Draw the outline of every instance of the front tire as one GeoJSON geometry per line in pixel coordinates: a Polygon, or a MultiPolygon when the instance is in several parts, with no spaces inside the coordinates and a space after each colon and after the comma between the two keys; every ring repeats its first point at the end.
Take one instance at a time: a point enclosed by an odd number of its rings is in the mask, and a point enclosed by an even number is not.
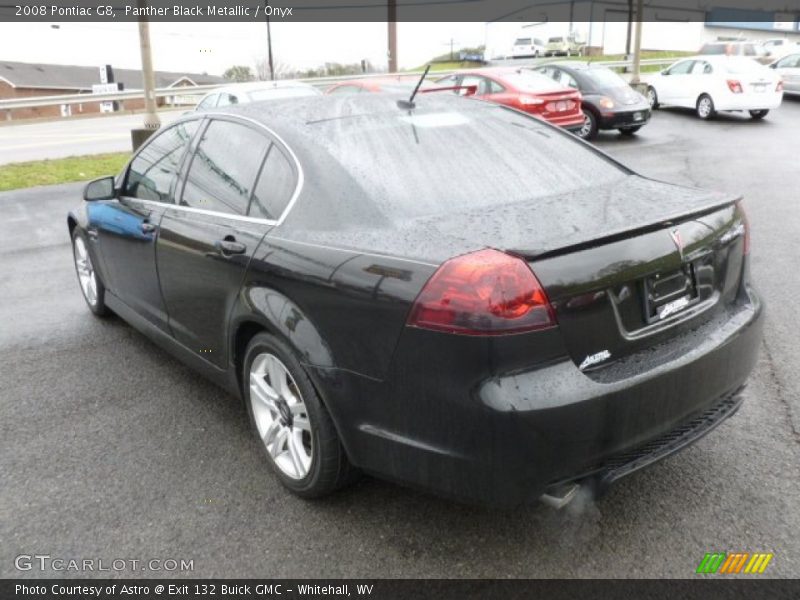
{"type": "Polygon", "coordinates": [[[587,141],[595,138],[598,131],[598,122],[597,118],[590,108],[583,109],[584,117],[584,123],[581,128],[577,132],[577,136],[587,141]]]}
{"type": "Polygon", "coordinates": [[[284,341],[262,332],[253,337],[245,353],[242,387],[251,423],[272,468],[283,485],[296,495],[306,498],[322,497],[331,493],[350,482],[356,474],[348,460],[332,420],[313,384],[291,348],[284,341]]]}
{"type": "Polygon", "coordinates": [[[713,100],[708,94],[702,94],[698,99],[696,105],[696,113],[699,118],[703,120],[707,120],[711,119],[715,116],[716,112],[713,100]]]}
{"type": "Polygon", "coordinates": [[[656,90],[652,86],[648,86],[646,92],[646,96],[652,110],[654,110],[659,108],[658,96],[656,90]]]}
{"type": "Polygon", "coordinates": [[[83,296],[91,312],[97,316],[106,316],[109,311],[105,304],[105,287],[95,270],[89,250],[89,244],[85,235],[76,227],[72,234],[73,256],[76,272],[83,296]]]}
{"type": "Polygon", "coordinates": [[[750,110],[749,113],[752,119],[757,120],[764,119],[762,118],[766,117],[770,110],[764,109],[761,110],[750,110]]]}

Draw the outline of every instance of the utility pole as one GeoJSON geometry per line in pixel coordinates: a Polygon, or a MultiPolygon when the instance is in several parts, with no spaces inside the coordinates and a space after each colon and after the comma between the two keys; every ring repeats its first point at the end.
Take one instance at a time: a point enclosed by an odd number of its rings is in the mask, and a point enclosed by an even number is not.
{"type": "Polygon", "coordinates": [[[267,32],[268,56],[268,61],[270,76],[270,80],[274,81],[275,79],[273,56],[271,37],[271,28],[269,14],[267,10],[269,0],[265,0],[265,9],[267,32]]]}
{"type": "Polygon", "coordinates": [[[643,0],[637,0],[637,16],[635,42],[634,48],[632,84],[636,85],[640,83],[641,46],[643,22],[643,0]]]}
{"type": "MultiPolygon", "coordinates": [[[[161,123],[156,111],[155,82],[152,60],[149,27],[149,22],[147,16],[140,16],[138,20],[141,60],[145,110],[143,128],[132,130],[132,137],[133,149],[135,150],[160,127],[161,123]]],[[[141,14],[146,14],[146,0],[137,0],[138,7],[142,9],[141,14]]]]}
{"type": "Polygon", "coordinates": [[[398,71],[397,51],[397,7],[396,0],[388,0],[388,12],[387,16],[388,30],[388,69],[390,73],[394,73],[398,71]]]}

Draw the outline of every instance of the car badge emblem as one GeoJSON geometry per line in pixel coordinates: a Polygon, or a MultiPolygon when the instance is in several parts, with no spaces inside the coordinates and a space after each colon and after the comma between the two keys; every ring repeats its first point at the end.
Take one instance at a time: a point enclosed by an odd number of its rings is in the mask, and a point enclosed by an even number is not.
{"type": "Polygon", "coordinates": [[[682,260],[684,256],[684,246],[681,234],[679,230],[676,229],[669,232],[669,234],[679,253],[682,260]]]}

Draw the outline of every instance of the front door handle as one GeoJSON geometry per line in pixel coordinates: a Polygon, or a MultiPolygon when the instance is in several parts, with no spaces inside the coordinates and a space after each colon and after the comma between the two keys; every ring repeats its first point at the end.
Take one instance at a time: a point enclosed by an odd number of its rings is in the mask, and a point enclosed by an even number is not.
{"type": "Polygon", "coordinates": [[[152,233],[156,231],[156,225],[146,221],[145,221],[141,223],[140,228],[141,232],[145,234],[152,233]]]}
{"type": "Polygon", "coordinates": [[[224,255],[229,255],[244,254],[247,249],[245,244],[229,239],[215,241],[215,247],[224,255]]]}

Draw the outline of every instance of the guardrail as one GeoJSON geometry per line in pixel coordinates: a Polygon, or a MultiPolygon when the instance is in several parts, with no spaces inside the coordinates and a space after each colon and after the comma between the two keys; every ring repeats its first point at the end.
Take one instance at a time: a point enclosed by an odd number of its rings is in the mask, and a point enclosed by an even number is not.
{"type": "MultiPolygon", "coordinates": [[[[143,90],[128,90],[108,93],[88,93],[31,97],[0,100],[0,111],[25,108],[32,108],[46,106],[80,104],[88,102],[103,102],[120,101],[143,98],[143,90]]],[[[157,98],[197,96],[198,98],[209,91],[230,85],[230,83],[157,89],[153,92],[157,98]]],[[[318,87],[326,87],[337,83],[368,78],[385,78],[394,74],[379,73],[377,74],[360,74],[345,76],[324,77],[296,80],[318,87]]],[[[593,65],[602,66],[614,69],[623,68],[631,66],[631,61],[591,61],[593,65]]],[[[513,64],[521,67],[546,63],[554,59],[543,59],[504,61],[504,64],[513,64]]],[[[648,59],[639,62],[643,66],[669,65],[677,59],[672,59],[648,59]]],[[[439,77],[459,72],[459,70],[435,71],[432,75],[439,77]]],[[[401,76],[411,78],[422,75],[422,71],[397,73],[401,76]]]]}

